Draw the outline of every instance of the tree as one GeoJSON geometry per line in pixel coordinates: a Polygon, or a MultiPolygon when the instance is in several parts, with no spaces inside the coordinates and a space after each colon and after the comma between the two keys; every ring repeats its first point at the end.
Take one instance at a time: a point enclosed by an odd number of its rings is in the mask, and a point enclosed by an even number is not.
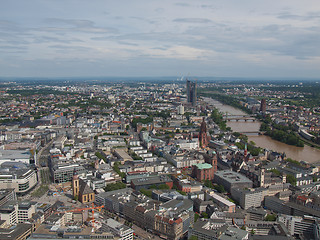
{"type": "Polygon", "coordinates": [[[121,182],[116,182],[118,183],[114,183],[108,184],[105,188],[106,193],[108,191],[112,191],[120,189],[126,188],[126,184],[121,182]]]}
{"type": "Polygon", "coordinates": [[[233,134],[235,137],[239,137],[241,134],[238,132],[234,132],[233,134]]]}
{"type": "Polygon", "coordinates": [[[195,213],[194,216],[194,222],[195,222],[199,219],[200,215],[197,213],[195,213]]]}
{"type": "Polygon", "coordinates": [[[224,186],[222,185],[215,185],[214,188],[215,189],[220,193],[222,193],[226,192],[224,186]]]}
{"type": "Polygon", "coordinates": [[[152,191],[150,190],[145,189],[141,189],[140,192],[145,195],[151,198],[152,196],[152,191]]]}
{"type": "Polygon", "coordinates": [[[120,171],[119,166],[120,163],[119,162],[115,162],[113,166],[113,170],[117,173],[118,173],[118,175],[122,178],[123,178],[127,175],[125,173],[120,171]]]}
{"type": "Polygon", "coordinates": [[[209,180],[205,180],[204,183],[205,186],[209,188],[214,188],[213,183],[212,185],[212,181],[209,180]]]}
{"type": "Polygon", "coordinates": [[[187,240],[198,240],[198,237],[193,235],[187,240]]]}
{"type": "Polygon", "coordinates": [[[207,213],[206,212],[202,212],[201,214],[203,218],[204,218],[208,219],[209,217],[207,213]]]}
{"type": "Polygon", "coordinates": [[[291,184],[292,186],[296,186],[297,179],[296,181],[296,179],[293,175],[289,174],[288,174],[286,178],[286,182],[291,184]]]}
{"type": "Polygon", "coordinates": [[[269,214],[265,217],[265,221],[276,221],[276,217],[277,218],[276,214],[269,214]]]}

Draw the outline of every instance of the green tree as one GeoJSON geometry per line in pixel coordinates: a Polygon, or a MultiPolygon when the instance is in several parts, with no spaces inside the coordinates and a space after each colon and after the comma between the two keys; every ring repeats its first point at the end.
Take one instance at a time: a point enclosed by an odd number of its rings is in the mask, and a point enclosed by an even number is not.
{"type": "Polygon", "coordinates": [[[296,185],[297,180],[296,179],[293,175],[289,174],[286,176],[286,182],[292,184],[290,185],[296,186],[296,185]]]}
{"type": "Polygon", "coordinates": [[[276,221],[276,217],[277,218],[276,214],[269,214],[265,217],[265,221],[276,221]]]}
{"type": "Polygon", "coordinates": [[[214,188],[214,187],[211,180],[205,180],[204,183],[205,186],[209,188],[214,188]]]}
{"type": "Polygon", "coordinates": [[[219,184],[218,185],[214,185],[214,189],[216,189],[219,193],[223,193],[226,192],[224,186],[219,184]]]}
{"type": "Polygon", "coordinates": [[[120,189],[126,188],[126,184],[122,182],[115,182],[117,183],[113,183],[106,185],[105,190],[106,192],[111,191],[117,190],[120,189]]]}
{"type": "Polygon", "coordinates": [[[198,240],[198,237],[193,235],[187,240],[198,240]]]}
{"type": "Polygon", "coordinates": [[[202,212],[201,214],[203,218],[204,218],[208,219],[209,217],[207,213],[206,212],[202,212]]]}
{"type": "Polygon", "coordinates": [[[150,190],[145,189],[141,189],[140,192],[145,195],[151,198],[152,196],[152,191],[150,190]]]}
{"type": "Polygon", "coordinates": [[[197,213],[195,213],[194,216],[194,222],[195,222],[199,219],[200,215],[197,213]]]}
{"type": "Polygon", "coordinates": [[[117,173],[118,173],[118,175],[122,178],[123,178],[127,175],[125,173],[120,171],[119,167],[120,163],[119,162],[115,162],[113,166],[113,170],[117,173]]]}

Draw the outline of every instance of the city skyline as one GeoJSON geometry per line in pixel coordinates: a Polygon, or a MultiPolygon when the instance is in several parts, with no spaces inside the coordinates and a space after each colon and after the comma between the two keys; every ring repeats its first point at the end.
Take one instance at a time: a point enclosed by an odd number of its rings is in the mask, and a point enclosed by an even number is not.
{"type": "Polygon", "coordinates": [[[300,1],[280,1],[275,6],[266,1],[230,1],[226,2],[208,1],[134,1],[123,1],[119,2],[107,1],[39,1],[33,0],[28,2],[16,0],[3,3],[0,12],[0,73],[0,77],[41,77],[138,76],[192,76],[283,78],[317,78],[320,73],[320,51],[318,47],[320,38],[320,5],[315,1],[310,1],[308,5],[300,1]]]}

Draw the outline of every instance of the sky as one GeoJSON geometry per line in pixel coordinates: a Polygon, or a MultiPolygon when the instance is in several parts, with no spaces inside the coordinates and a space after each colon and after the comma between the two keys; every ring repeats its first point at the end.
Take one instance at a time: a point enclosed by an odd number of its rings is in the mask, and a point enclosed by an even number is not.
{"type": "Polygon", "coordinates": [[[320,0],[282,0],[278,1],[262,0],[211,0],[207,1],[167,0],[54,0],[0,0],[0,77],[34,77],[121,76],[190,76],[289,78],[320,78],[320,0]]]}

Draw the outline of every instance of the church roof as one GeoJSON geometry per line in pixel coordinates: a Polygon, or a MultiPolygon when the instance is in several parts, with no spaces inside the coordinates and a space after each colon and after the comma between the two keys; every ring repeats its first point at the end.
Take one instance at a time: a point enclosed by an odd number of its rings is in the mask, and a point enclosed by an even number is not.
{"type": "Polygon", "coordinates": [[[86,182],[81,179],[80,178],[79,184],[80,186],[79,193],[82,195],[93,193],[93,191],[86,182]]]}

